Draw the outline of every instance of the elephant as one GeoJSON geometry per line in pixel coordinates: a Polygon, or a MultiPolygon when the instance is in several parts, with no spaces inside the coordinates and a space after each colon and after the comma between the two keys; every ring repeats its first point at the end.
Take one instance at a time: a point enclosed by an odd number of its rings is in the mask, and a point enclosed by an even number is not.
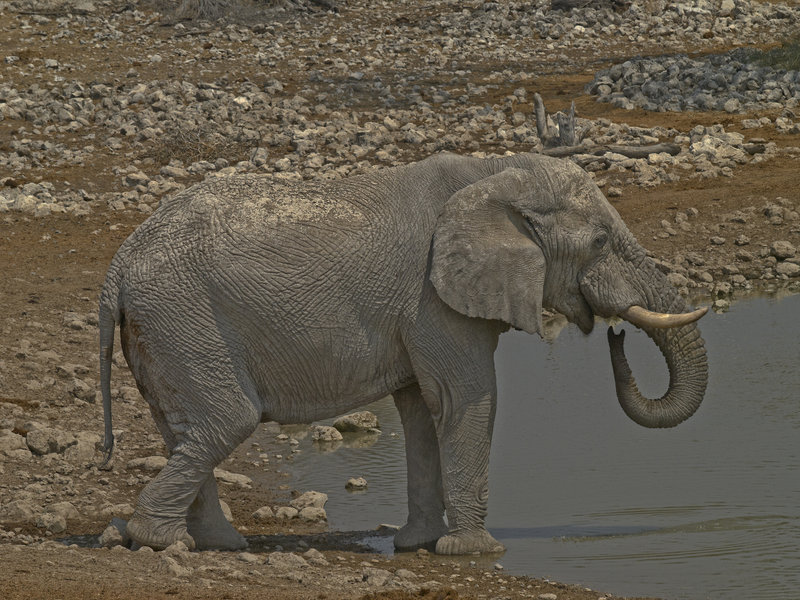
{"type": "Polygon", "coordinates": [[[673,427],[695,413],[704,396],[707,379],[707,354],[696,322],[707,309],[691,311],[587,173],[570,161],[533,153],[481,158],[442,153],[414,163],[332,181],[309,183],[281,181],[267,174],[240,174],[205,180],[164,201],[121,245],[111,262],[100,297],[100,367],[107,461],[112,453],[110,370],[116,326],[126,361],[170,451],[166,466],[143,488],[126,529],[133,541],[159,550],[181,540],[190,548],[242,549],[247,542],[221,513],[213,470],[265,420],[291,425],[329,418],[392,394],[404,428],[408,477],[408,516],[393,540],[398,549],[430,548],[441,554],[493,553],[504,548],[486,529],[489,456],[497,397],[493,357],[500,334],[511,328],[542,334],[542,310],[558,311],[588,335],[596,319],[619,316],[644,330],[664,354],[670,374],[669,388],[660,400],[642,397],[624,355],[623,333],[608,332],[618,400],[629,417],[645,427],[673,427]]]}

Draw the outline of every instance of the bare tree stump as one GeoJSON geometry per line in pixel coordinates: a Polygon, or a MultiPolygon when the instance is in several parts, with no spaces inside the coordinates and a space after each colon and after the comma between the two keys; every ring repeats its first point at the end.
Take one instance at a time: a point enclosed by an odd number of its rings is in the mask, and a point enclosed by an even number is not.
{"type": "Polygon", "coordinates": [[[550,148],[579,145],[586,132],[586,128],[577,128],[576,123],[574,102],[572,102],[568,115],[561,112],[555,114],[555,121],[547,114],[540,94],[535,93],[533,97],[534,111],[536,119],[537,133],[545,148],[550,148]]]}

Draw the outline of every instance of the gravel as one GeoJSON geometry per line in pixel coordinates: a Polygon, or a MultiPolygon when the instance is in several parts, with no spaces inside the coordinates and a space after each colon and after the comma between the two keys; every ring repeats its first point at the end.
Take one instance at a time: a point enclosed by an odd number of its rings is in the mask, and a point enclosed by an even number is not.
{"type": "MultiPolygon", "coordinates": [[[[524,106],[536,90],[535,79],[584,54],[589,65],[599,54],[620,55],[620,42],[658,40],[658,48],[714,47],[735,33],[740,44],[773,41],[775,23],[787,29],[800,23],[800,7],[738,0],[631,5],[623,11],[588,7],[567,12],[551,11],[548,0],[527,2],[439,3],[434,10],[411,3],[392,4],[395,21],[377,26],[368,20],[365,0],[350,0],[348,19],[365,20],[357,36],[339,25],[341,14],[304,4],[294,17],[238,23],[177,22],[135,3],[111,12],[111,2],[0,2],[1,30],[36,32],[37,55],[0,55],[0,121],[15,134],[0,150],[0,212],[15,211],[38,218],[61,212],[79,215],[98,209],[152,211],[160,200],[203,178],[244,172],[267,173],[290,179],[330,179],[405,163],[445,150],[476,154],[537,151],[542,147],[530,109],[524,106]],[[93,171],[110,182],[101,190],[51,176],[52,172],[93,171]],[[118,55],[130,68],[106,73],[94,56],[118,55]],[[90,52],[72,50],[75,38],[92,47],[90,52]],[[305,73],[298,81],[285,77],[287,70],[305,73]]],[[[765,123],[785,132],[800,131],[792,110],[800,98],[799,75],[741,63],[742,50],[702,59],[680,56],[630,59],[599,73],[589,88],[602,99],[627,108],[637,105],[653,110],[721,109],[736,112],[779,106],[790,112],[765,123]]],[[[591,144],[619,144],[667,141],[681,144],[681,155],[631,159],[612,154],[597,159],[574,157],[605,186],[605,171],[630,173],[638,185],[649,187],[683,178],[728,176],[737,165],[763,160],[776,150],[748,154],[743,141],[718,130],[698,132],[633,128],[605,120],[578,120],[591,144]]]]}
{"type": "MultiPolygon", "coordinates": [[[[637,57],[598,72],[586,91],[598,96],[598,101],[608,102],[617,107],[627,109],[639,107],[649,111],[692,111],[711,110],[739,113],[785,108],[794,109],[800,104],[800,71],[787,71],[757,64],[752,51],[745,49],[737,49],[721,54],[691,58],[684,54],[671,56],[637,57]]],[[[800,123],[786,123],[787,132],[800,133],[800,123]]]]}

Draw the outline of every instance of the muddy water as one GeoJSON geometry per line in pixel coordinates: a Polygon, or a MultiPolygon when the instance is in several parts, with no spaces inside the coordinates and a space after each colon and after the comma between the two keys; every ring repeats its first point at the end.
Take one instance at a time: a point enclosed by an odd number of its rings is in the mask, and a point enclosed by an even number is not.
{"type": "MultiPolygon", "coordinates": [[[[500,400],[492,449],[488,527],[509,549],[499,560],[509,572],[547,577],[621,595],[653,595],[669,598],[800,598],[800,295],[780,300],[756,299],[735,304],[729,313],[704,318],[703,331],[709,351],[710,381],[705,403],[694,417],[673,431],[644,430],[627,419],[615,401],[603,325],[587,338],[570,325],[552,345],[516,332],[504,335],[496,356],[500,400]]],[[[406,515],[405,469],[401,426],[391,401],[382,401],[370,407],[381,419],[383,433],[370,448],[343,447],[325,454],[305,439],[293,466],[295,488],[325,490],[331,496],[327,508],[332,530],[370,529],[383,522],[401,524],[406,515]],[[346,493],[344,483],[352,476],[365,476],[370,486],[361,494],[346,493]]],[[[653,396],[662,394],[668,377],[660,355],[644,335],[627,326],[627,352],[643,393],[653,396]]]]}

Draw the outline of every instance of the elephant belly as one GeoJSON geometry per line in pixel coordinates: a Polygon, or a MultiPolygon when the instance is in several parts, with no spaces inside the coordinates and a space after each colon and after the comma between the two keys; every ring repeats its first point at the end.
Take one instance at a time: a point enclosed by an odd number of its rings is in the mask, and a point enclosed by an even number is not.
{"type": "Polygon", "coordinates": [[[260,351],[246,359],[249,378],[253,382],[262,406],[262,419],[286,423],[306,423],[335,416],[377,400],[411,383],[415,380],[408,358],[400,347],[377,343],[373,340],[350,337],[337,343],[313,343],[308,340],[281,340],[273,338],[272,343],[264,343],[260,351]]]}

